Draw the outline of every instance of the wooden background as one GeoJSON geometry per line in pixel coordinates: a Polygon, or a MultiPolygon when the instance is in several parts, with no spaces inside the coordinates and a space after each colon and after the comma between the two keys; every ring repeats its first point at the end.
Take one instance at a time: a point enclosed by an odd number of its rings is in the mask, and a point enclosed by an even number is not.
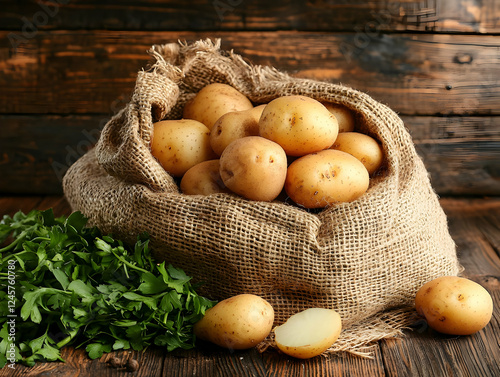
{"type": "Polygon", "coordinates": [[[202,38],[222,38],[222,49],[233,49],[256,64],[271,65],[295,75],[344,84],[366,92],[395,110],[403,118],[430,173],[434,189],[442,196],[500,195],[500,2],[496,0],[428,0],[424,1],[308,0],[297,1],[241,0],[176,1],[78,0],[0,0],[0,194],[61,194],[61,176],[67,168],[93,144],[106,121],[126,103],[133,89],[137,71],[146,65],[149,58],[146,52],[152,45],[184,40],[193,41],[202,38]]]}

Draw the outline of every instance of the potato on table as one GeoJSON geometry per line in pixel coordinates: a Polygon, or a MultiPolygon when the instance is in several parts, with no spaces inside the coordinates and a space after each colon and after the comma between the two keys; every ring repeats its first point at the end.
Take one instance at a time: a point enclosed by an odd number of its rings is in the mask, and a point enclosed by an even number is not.
{"type": "Polygon", "coordinates": [[[310,308],[293,315],[283,324],[274,329],[276,343],[279,349],[287,355],[302,359],[308,359],[320,355],[333,345],[340,335],[342,328],[342,324],[340,316],[337,312],[331,309],[321,308],[310,308]]]}
{"type": "Polygon", "coordinates": [[[445,276],[434,279],[425,284],[418,290],[415,300],[415,306],[418,313],[425,318],[429,326],[435,330],[441,333],[453,335],[469,335],[479,331],[487,325],[491,319],[493,310],[493,304],[491,296],[486,289],[479,284],[471,280],[455,276],[445,276]]]}
{"type": "Polygon", "coordinates": [[[221,301],[207,311],[204,317],[194,325],[194,333],[199,338],[229,349],[246,349],[254,347],[265,339],[271,331],[274,320],[274,309],[267,301],[258,296],[250,294],[241,294],[221,301]]]}

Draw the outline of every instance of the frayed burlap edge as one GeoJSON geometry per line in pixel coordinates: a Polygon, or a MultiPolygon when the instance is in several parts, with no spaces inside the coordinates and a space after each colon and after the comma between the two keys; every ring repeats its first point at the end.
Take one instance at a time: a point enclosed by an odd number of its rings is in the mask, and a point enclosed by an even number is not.
{"type": "MultiPolygon", "coordinates": [[[[334,344],[323,353],[322,356],[348,354],[363,358],[373,358],[375,353],[379,346],[378,341],[385,339],[402,339],[405,335],[404,330],[410,331],[414,325],[421,321],[413,307],[404,307],[387,311],[368,318],[355,325],[342,329],[341,334],[334,344]]],[[[272,350],[280,352],[274,340],[274,333],[271,333],[269,337],[259,344],[257,348],[260,353],[272,350]]]]}

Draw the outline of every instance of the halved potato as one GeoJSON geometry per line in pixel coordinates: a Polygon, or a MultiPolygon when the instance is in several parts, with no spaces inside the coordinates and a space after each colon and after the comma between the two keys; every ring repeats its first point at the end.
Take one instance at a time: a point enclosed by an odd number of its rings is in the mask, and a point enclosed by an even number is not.
{"type": "Polygon", "coordinates": [[[286,354],[293,357],[303,359],[311,358],[321,354],[333,345],[340,335],[342,327],[340,315],[335,311],[331,309],[319,308],[310,308],[293,315],[283,324],[274,329],[275,341],[279,349],[286,354]]]}

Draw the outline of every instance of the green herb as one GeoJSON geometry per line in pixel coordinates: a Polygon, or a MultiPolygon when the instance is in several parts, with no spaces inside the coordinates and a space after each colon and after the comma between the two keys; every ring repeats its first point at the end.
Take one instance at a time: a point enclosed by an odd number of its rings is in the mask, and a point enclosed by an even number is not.
{"type": "Polygon", "coordinates": [[[97,227],[86,227],[87,219],[78,211],[66,217],[55,218],[52,210],[42,211],[35,210],[27,214],[19,212],[12,217],[5,216],[0,223],[0,245],[11,242],[0,250],[0,368],[7,363],[19,362],[31,366],[38,360],[52,361],[61,360],[60,350],[63,346],[71,344],[77,347],[86,347],[89,357],[93,359],[113,350],[127,349],[142,350],[152,344],[165,347],[169,351],[179,348],[188,349],[194,347],[193,326],[214,303],[196,293],[197,286],[190,284],[190,278],[183,271],[163,262],[159,264],[152,259],[147,234],[140,235],[132,249],[109,235],[103,235],[97,227]]]}

